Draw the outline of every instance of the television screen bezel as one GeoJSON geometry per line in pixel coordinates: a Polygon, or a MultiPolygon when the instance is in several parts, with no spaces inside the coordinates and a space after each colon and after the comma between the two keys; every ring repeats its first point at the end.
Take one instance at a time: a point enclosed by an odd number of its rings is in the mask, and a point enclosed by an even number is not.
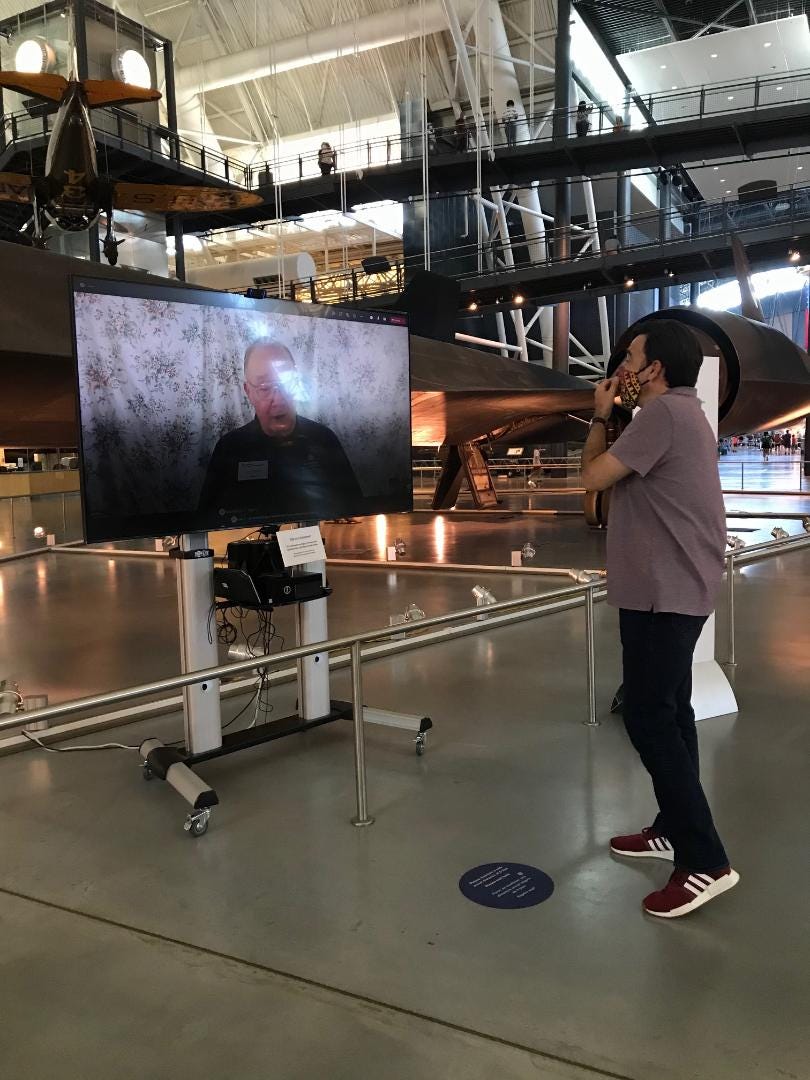
{"type": "MultiPolygon", "coordinates": [[[[134,282],[73,274],[69,282],[72,349],[76,394],[76,421],[78,437],[82,524],[85,543],[109,543],[191,533],[209,532],[282,525],[290,523],[313,524],[324,519],[314,516],[280,514],[246,515],[237,521],[209,521],[202,515],[192,524],[194,511],[149,515],[137,514],[124,518],[95,515],[92,528],[88,509],[84,437],[82,422],[75,297],[80,292],[211,306],[263,313],[276,312],[343,321],[355,321],[402,327],[406,334],[408,386],[408,441],[412,446],[412,418],[410,406],[411,364],[410,334],[407,313],[393,310],[375,311],[340,305],[311,304],[275,298],[255,299],[239,294],[197,287],[134,282]]],[[[408,504],[400,507],[384,506],[381,499],[378,507],[346,507],[343,517],[372,516],[381,513],[405,513],[413,511],[413,475],[409,467],[407,487],[408,504]]]]}

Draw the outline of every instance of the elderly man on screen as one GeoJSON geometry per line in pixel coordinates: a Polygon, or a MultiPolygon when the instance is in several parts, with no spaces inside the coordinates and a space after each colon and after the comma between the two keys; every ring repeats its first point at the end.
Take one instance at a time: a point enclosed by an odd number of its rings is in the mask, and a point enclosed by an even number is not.
{"type": "Polygon", "coordinates": [[[284,345],[262,337],[249,344],[244,357],[244,393],[256,412],[253,421],[222,436],[214,447],[199,502],[199,509],[216,515],[226,523],[229,517],[258,516],[321,519],[362,510],[363,496],[348,457],[332,429],[298,414],[295,398],[300,379],[293,356],[284,345]]]}

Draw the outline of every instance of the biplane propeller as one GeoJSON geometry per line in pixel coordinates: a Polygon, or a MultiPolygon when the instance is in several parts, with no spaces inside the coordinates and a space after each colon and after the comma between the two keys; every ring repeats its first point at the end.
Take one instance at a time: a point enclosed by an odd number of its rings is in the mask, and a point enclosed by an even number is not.
{"type": "Polygon", "coordinates": [[[103,242],[104,255],[111,265],[116,265],[120,240],[116,240],[113,229],[114,210],[137,210],[167,213],[233,210],[260,204],[262,200],[259,195],[237,189],[208,186],[145,184],[115,182],[99,175],[95,139],[90,118],[90,108],[134,104],[159,100],[160,92],[110,80],[68,80],[59,75],[0,72],[0,87],[25,95],[57,103],[59,107],[47,148],[44,177],[0,172],[0,200],[33,205],[33,246],[45,247],[44,224],[50,224],[64,232],[86,231],[97,222],[102,211],[106,215],[107,229],[103,242]]]}

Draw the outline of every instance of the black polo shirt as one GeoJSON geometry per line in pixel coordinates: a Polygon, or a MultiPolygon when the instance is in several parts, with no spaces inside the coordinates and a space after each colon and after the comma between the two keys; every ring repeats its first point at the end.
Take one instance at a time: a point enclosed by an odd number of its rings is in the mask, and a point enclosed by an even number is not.
{"type": "Polygon", "coordinates": [[[319,520],[363,511],[364,498],[346,453],[334,432],[322,424],[298,415],[293,433],[285,437],[270,437],[263,432],[257,418],[220,438],[212,454],[199,502],[199,510],[225,526],[231,517],[261,518],[263,514],[275,518],[289,516],[289,520],[308,518],[319,520]]]}

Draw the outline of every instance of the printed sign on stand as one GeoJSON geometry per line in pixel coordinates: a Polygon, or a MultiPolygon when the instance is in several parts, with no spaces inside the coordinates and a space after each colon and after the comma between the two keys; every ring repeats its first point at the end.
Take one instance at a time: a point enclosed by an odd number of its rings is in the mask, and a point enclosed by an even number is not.
{"type": "Polygon", "coordinates": [[[284,565],[288,567],[310,563],[325,561],[326,555],[319,527],[314,525],[295,529],[281,530],[276,534],[284,565]]]}

